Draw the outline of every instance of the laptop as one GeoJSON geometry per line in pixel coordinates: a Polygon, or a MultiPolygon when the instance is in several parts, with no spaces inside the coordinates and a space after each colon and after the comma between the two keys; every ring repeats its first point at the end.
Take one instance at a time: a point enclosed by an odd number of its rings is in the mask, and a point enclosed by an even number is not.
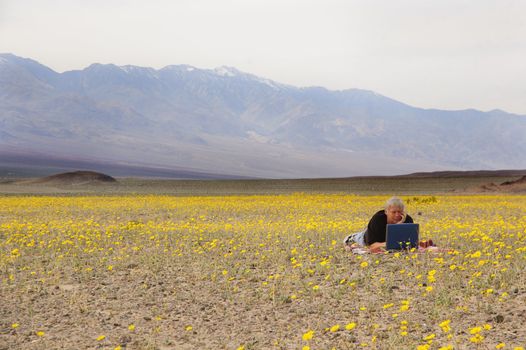
{"type": "Polygon", "coordinates": [[[411,223],[403,223],[399,224],[387,224],[386,233],[386,250],[402,250],[414,248],[418,247],[419,237],[419,224],[411,223]]]}

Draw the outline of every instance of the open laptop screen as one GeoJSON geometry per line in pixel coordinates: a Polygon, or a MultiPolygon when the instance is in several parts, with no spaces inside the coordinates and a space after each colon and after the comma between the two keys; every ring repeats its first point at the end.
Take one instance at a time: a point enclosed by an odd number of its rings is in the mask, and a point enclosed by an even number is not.
{"type": "Polygon", "coordinates": [[[386,250],[396,250],[409,249],[414,248],[418,246],[419,236],[419,224],[411,223],[404,223],[400,224],[388,224],[386,230],[386,250]]]}

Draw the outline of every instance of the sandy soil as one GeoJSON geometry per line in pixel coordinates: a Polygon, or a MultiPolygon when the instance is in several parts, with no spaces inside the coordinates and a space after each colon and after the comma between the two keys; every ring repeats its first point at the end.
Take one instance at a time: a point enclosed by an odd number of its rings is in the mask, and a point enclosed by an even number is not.
{"type": "MultiPolygon", "coordinates": [[[[0,349],[114,349],[117,345],[127,349],[236,349],[243,343],[246,349],[287,349],[300,348],[302,330],[333,324],[327,320],[353,320],[364,324],[370,318],[380,318],[379,311],[358,312],[357,305],[367,305],[374,297],[342,289],[340,298],[323,293],[303,297],[299,300],[288,299],[278,285],[273,296],[269,287],[262,286],[263,276],[268,274],[270,266],[252,267],[254,272],[227,284],[223,278],[211,279],[204,265],[162,260],[162,266],[154,264],[144,269],[144,262],[138,260],[113,272],[81,275],[72,274],[66,270],[60,278],[42,283],[24,281],[1,287],[2,303],[0,327],[0,349]],[[16,320],[21,325],[14,330],[8,320],[16,320]],[[34,329],[46,330],[43,338],[36,335],[34,329]],[[105,339],[97,341],[99,335],[106,335],[105,339]],[[136,327],[132,332],[128,327],[132,324],[136,327]]],[[[526,328],[523,323],[526,312],[526,288],[514,288],[508,304],[482,305],[474,298],[475,305],[468,305],[464,315],[466,322],[478,322],[499,323],[500,338],[514,344],[526,339],[526,328]]],[[[325,341],[344,349],[358,347],[358,342],[371,337],[362,329],[354,333],[327,333],[325,341]]],[[[342,251],[337,254],[338,261],[350,277],[359,266],[355,258],[342,251]]],[[[412,293],[401,279],[385,288],[392,297],[404,298],[412,293]]],[[[383,269],[396,271],[400,267],[386,256],[383,269]]],[[[432,307],[433,303],[423,297],[413,307],[432,307]]],[[[419,333],[426,331],[426,319],[411,320],[420,327],[419,333]]],[[[381,337],[387,326],[381,324],[375,332],[381,337]]],[[[387,316],[386,323],[393,322],[387,316]]]]}

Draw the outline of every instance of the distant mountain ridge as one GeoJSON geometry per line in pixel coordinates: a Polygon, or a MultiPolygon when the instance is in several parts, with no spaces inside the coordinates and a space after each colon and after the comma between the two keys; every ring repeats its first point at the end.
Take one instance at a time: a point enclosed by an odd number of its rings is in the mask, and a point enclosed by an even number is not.
{"type": "Polygon", "coordinates": [[[516,115],[497,110],[485,112],[475,110],[449,111],[416,108],[370,91],[355,89],[332,91],[319,87],[299,88],[241,72],[234,68],[199,69],[188,65],[168,66],[161,69],[95,63],[84,69],[58,73],[35,61],[10,54],[0,54],[0,147],[6,150],[37,152],[57,156],[77,157],[150,166],[182,168],[210,173],[262,177],[338,177],[364,175],[387,175],[436,170],[505,169],[526,168],[526,116],[516,115]]]}

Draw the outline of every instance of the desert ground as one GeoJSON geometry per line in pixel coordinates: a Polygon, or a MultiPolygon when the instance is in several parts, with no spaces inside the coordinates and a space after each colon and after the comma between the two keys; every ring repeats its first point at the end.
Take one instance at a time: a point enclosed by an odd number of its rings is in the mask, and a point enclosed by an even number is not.
{"type": "Polygon", "coordinates": [[[46,177],[24,178],[11,178],[3,175],[0,167],[0,194],[5,195],[113,195],[156,194],[192,196],[199,195],[245,195],[268,194],[317,193],[340,193],[366,195],[385,194],[402,194],[411,195],[445,193],[451,194],[502,193],[526,193],[526,170],[505,171],[442,172],[417,174],[398,176],[381,176],[311,179],[292,179],[208,180],[121,178],[109,182],[106,174],[85,172],[76,172],[62,173],[46,177]]]}
{"type": "Polygon", "coordinates": [[[526,195],[521,189],[521,176],[491,176],[326,179],[318,180],[231,180],[213,181],[121,179],[108,183],[91,182],[5,181],[0,183],[0,349],[433,349],[523,349],[526,345],[526,195]],[[408,213],[421,225],[421,239],[431,238],[443,251],[353,255],[343,249],[342,238],[365,227],[371,215],[394,193],[406,200],[408,213]]]}

